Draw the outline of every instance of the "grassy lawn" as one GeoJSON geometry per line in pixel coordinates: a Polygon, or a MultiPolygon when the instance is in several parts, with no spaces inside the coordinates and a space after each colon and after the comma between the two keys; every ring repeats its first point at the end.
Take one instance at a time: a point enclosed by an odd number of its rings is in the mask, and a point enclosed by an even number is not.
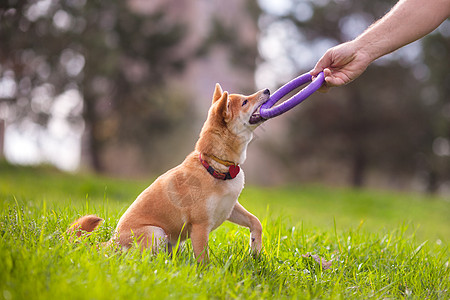
{"type": "Polygon", "coordinates": [[[129,181],[83,175],[64,174],[49,168],[34,168],[14,167],[0,163],[0,299],[150,299],[179,298],[183,299],[240,298],[244,299],[279,298],[321,299],[378,298],[450,299],[450,287],[450,203],[448,199],[412,194],[299,185],[275,188],[246,187],[239,201],[262,221],[264,229],[264,252],[258,260],[249,256],[248,230],[227,222],[210,235],[211,264],[205,267],[196,265],[189,242],[186,248],[170,257],[165,252],[155,256],[150,253],[133,250],[126,252],[98,249],[97,245],[109,238],[120,216],[134,199],[151,181],[129,181]],[[88,213],[94,213],[105,219],[105,223],[82,243],[70,243],[62,234],[74,219],[88,213]],[[307,253],[318,255],[333,264],[326,270],[307,253]]]}

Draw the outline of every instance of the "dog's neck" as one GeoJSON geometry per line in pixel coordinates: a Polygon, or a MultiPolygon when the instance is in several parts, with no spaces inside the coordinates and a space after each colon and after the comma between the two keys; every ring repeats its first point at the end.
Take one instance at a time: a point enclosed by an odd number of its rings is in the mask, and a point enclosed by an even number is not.
{"type": "Polygon", "coordinates": [[[196,145],[196,150],[201,153],[206,155],[207,162],[214,168],[220,171],[226,171],[228,167],[207,156],[214,156],[224,161],[229,161],[240,165],[245,161],[248,144],[251,140],[253,135],[251,131],[247,134],[239,136],[235,135],[230,132],[219,132],[211,130],[206,131],[202,131],[199,139],[196,145]]]}

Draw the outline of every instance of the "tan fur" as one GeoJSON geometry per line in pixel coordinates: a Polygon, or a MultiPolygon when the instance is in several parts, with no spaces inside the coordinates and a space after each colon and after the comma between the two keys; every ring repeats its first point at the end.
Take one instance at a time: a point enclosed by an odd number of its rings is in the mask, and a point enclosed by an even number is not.
{"type": "Polygon", "coordinates": [[[261,91],[250,96],[246,96],[222,92],[220,85],[216,84],[212,104],[194,151],[188,155],[182,163],[159,177],[146,189],[135,200],[120,219],[114,234],[109,243],[117,243],[127,250],[135,237],[142,247],[149,247],[156,251],[162,246],[169,248],[177,243],[178,237],[182,241],[189,237],[192,242],[194,253],[198,261],[208,261],[208,251],[207,247],[209,233],[227,220],[249,228],[251,232],[250,244],[253,254],[259,254],[262,246],[261,236],[262,228],[260,221],[239,204],[237,200],[244,186],[244,174],[242,170],[233,180],[219,180],[209,174],[199,160],[199,153],[202,153],[204,159],[215,169],[221,172],[227,172],[228,168],[210,159],[207,155],[213,155],[221,159],[241,164],[245,161],[247,147],[253,135],[252,131],[259,125],[250,125],[248,121],[253,112],[268,99],[268,94],[261,91]],[[248,100],[247,105],[242,105],[244,100],[248,100]]]}
{"type": "Polygon", "coordinates": [[[67,231],[68,234],[73,234],[71,233],[75,232],[76,236],[79,237],[81,236],[83,232],[91,232],[95,230],[100,224],[103,220],[103,219],[98,217],[94,215],[86,215],[74,221],[70,226],[67,231]]]}

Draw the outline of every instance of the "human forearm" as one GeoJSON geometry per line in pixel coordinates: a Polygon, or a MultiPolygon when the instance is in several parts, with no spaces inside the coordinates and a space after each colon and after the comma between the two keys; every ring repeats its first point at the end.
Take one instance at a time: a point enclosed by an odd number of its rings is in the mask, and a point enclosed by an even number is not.
{"type": "Polygon", "coordinates": [[[353,41],[355,47],[369,56],[371,61],[391,52],[424,36],[439,26],[450,14],[450,0],[400,0],[388,14],[368,28],[367,30],[353,41]]]}
{"type": "Polygon", "coordinates": [[[319,72],[323,71],[326,83],[322,89],[326,89],[335,86],[341,86],[347,84],[355,79],[362,74],[372,61],[420,38],[426,35],[439,26],[450,14],[450,0],[400,0],[388,14],[368,28],[365,32],[353,40],[336,46],[327,50],[310,73],[312,76],[316,76],[319,72]]]}

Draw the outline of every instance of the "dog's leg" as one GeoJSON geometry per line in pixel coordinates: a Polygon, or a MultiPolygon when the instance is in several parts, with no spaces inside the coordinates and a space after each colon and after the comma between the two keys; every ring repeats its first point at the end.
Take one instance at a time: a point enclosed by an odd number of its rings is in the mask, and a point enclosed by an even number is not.
{"type": "Polygon", "coordinates": [[[208,243],[209,231],[207,227],[203,224],[201,225],[192,225],[190,232],[190,236],[195,256],[198,262],[203,263],[209,263],[208,248],[208,243]]]}
{"type": "Polygon", "coordinates": [[[241,204],[237,202],[234,207],[228,220],[239,225],[247,227],[250,229],[250,244],[253,255],[259,255],[262,247],[262,226],[259,219],[245,209],[241,204]]]}
{"type": "Polygon", "coordinates": [[[141,248],[151,248],[153,253],[158,253],[162,249],[168,249],[168,238],[166,234],[162,228],[154,226],[146,226],[134,232],[134,236],[136,237],[141,248]]]}

